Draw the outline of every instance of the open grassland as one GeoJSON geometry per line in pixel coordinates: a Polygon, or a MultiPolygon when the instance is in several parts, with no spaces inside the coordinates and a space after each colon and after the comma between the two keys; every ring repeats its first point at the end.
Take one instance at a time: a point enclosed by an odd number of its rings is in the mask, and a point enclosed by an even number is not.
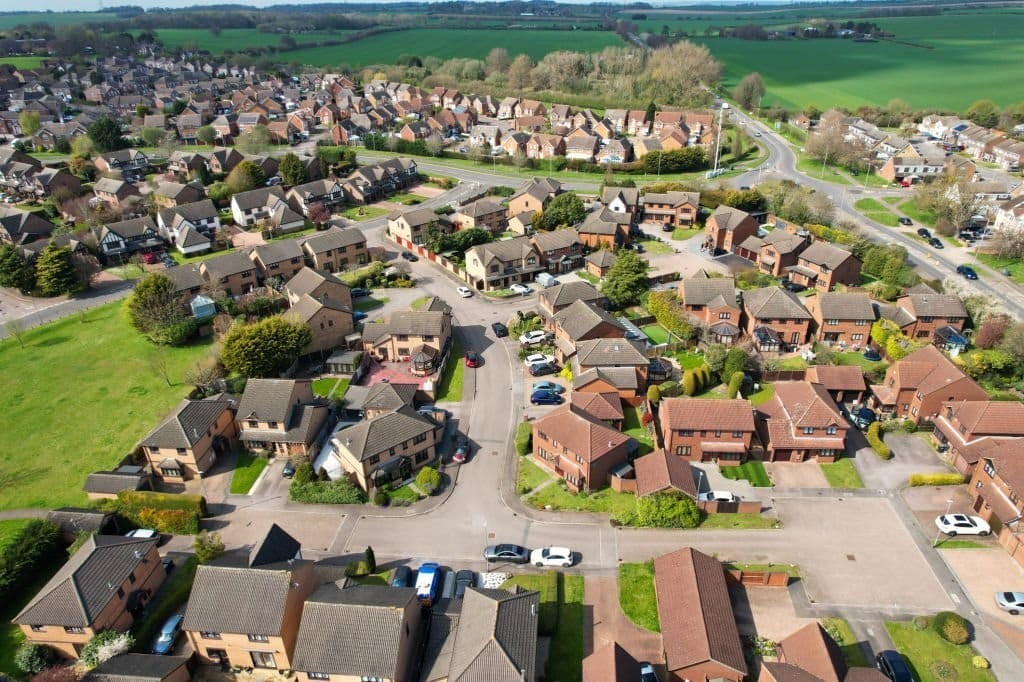
{"type": "MultiPolygon", "coordinates": [[[[281,41],[285,34],[264,32],[253,28],[223,28],[219,36],[209,31],[183,28],[179,29],[162,28],[155,31],[157,35],[166,48],[175,49],[191,46],[201,50],[207,50],[214,54],[219,54],[228,49],[238,51],[251,48],[280,47],[281,41]]],[[[295,40],[297,45],[310,45],[327,40],[338,40],[343,38],[347,31],[336,32],[288,33],[295,40]]]]}
{"type": "Polygon", "coordinates": [[[26,56],[4,56],[0,58],[0,63],[9,64],[18,69],[34,69],[39,67],[42,61],[42,57],[26,56]]]}
{"type": "Polygon", "coordinates": [[[504,47],[511,54],[525,53],[537,61],[548,53],[558,50],[571,50],[583,52],[596,52],[608,46],[622,46],[622,42],[614,33],[597,31],[509,30],[487,29],[476,30],[453,29],[413,29],[379,34],[343,45],[300,49],[283,53],[287,60],[315,66],[390,64],[400,55],[433,56],[443,59],[458,57],[484,59],[493,47],[504,47]]]}
{"type": "Polygon", "coordinates": [[[780,104],[794,109],[813,104],[823,109],[833,106],[883,105],[897,97],[917,108],[932,107],[961,110],[977,99],[990,98],[1002,105],[1024,100],[1024,82],[1006,80],[1004,65],[1024,60],[1024,44],[1018,39],[1024,23],[1024,10],[965,10],[960,13],[949,12],[938,16],[874,19],[882,28],[895,34],[896,39],[873,43],[859,43],[838,39],[802,40],[769,42],[719,38],[699,38],[725,66],[724,86],[731,90],[744,75],[756,70],[764,76],[767,92],[762,105],[780,104]]]}
{"type": "Polygon", "coordinates": [[[40,22],[47,23],[55,27],[59,26],[117,20],[118,14],[110,12],[26,12],[16,13],[0,13],[0,30],[4,30],[21,25],[28,25],[40,22]]]}
{"type": "Polygon", "coordinates": [[[191,388],[181,382],[184,370],[209,349],[206,345],[163,349],[171,386],[151,366],[160,356],[157,348],[132,329],[123,315],[121,302],[88,310],[84,323],[77,315],[24,333],[24,349],[12,338],[0,342],[0,435],[0,509],[81,505],[87,500],[81,488],[89,472],[115,465],[191,388]]]}

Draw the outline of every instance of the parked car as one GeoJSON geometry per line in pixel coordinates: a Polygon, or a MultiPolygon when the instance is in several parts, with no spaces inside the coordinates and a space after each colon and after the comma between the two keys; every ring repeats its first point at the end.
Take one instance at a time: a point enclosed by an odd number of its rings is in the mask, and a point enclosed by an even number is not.
{"type": "Polygon", "coordinates": [[[150,252],[148,253],[144,253],[142,257],[144,262],[147,264],[157,264],[160,260],[158,254],[150,252]]]}
{"type": "Polygon", "coordinates": [[[293,462],[290,460],[285,463],[283,470],[282,471],[282,477],[290,479],[295,475],[296,468],[293,462]]]}
{"type": "Polygon", "coordinates": [[[697,496],[698,501],[709,502],[735,502],[739,501],[739,497],[728,491],[720,491],[710,491],[702,493],[697,496]]]}
{"type": "Polygon", "coordinates": [[[459,599],[463,598],[465,593],[468,588],[474,586],[476,582],[476,573],[470,570],[460,570],[456,573],[455,582],[455,591],[454,596],[459,599]]]}
{"type": "Polygon", "coordinates": [[[995,600],[999,608],[1013,615],[1017,615],[1024,610],[1024,592],[995,592],[995,600]]]}
{"type": "Polygon", "coordinates": [[[797,283],[793,282],[787,278],[784,278],[781,282],[782,286],[787,290],[794,293],[798,293],[806,290],[806,287],[797,283]]]}
{"type": "Polygon", "coordinates": [[[862,356],[867,360],[876,362],[881,361],[882,357],[876,350],[870,349],[865,350],[862,356]]]}
{"type": "Polygon", "coordinates": [[[494,333],[497,338],[503,338],[508,336],[509,332],[508,328],[505,324],[498,322],[494,322],[491,326],[494,333]]]}
{"type": "Polygon", "coordinates": [[[468,298],[473,296],[473,291],[467,287],[461,286],[457,288],[457,292],[460,296],[464,298],[468,298]]]}
{"type": "Polygon", "coordinates": [[[476,368],[480,366],[482,360],[478,353],[474,351],[467,351],[465,354],[465,363],[466,367],[471,368],[476,368]]]}
{"type": "Polygon", "coordinates": [[[354,297],[366,297],[371,295],[372,293],[370,289],[359,287],[355,287],[351,289],[351,295],[354,297]]]}
{"type": "Polygon", "coordinates": [[[512,292],[523,295],[529,294],[533,291],[529,286],[521,284],[515,283],[517,284],[512,284],[509,288],[512,292]]]}
{"type": "Polygon", "coordinates": [[[174,614],[167,619],[161,628],[159,635],[152,647],[152,654],[165,655],[170,654],[176,639],[180,635],[183,618],[183,614],[174,614]]]}
{"type": "Polygon", "coordinates": [[[166,573],[170,573],[173,569],[175,567],[175,563],[173,559],[168,557],[162,558],[162,565],[166,573]]]}
{"type": "Polygon", "coordinates": [[[454,598],[455,590],[455,571],[448,570],[444,572],[444,576],[442,582],[442,586],[440,590],[440,599],[450,599],[454,598]]]}
{"type": "Polygon", "coordinates": [[[530,401],[534,405],[556,405],[561,404],[562,398],[556,393],[545,391],[534,391],[531,395],[530,401]]]}
{"type": "Polygon", "coordinates": [[[267,187],[272,186],[281,185],[283,181],[281,177],[276,175],[268,178],[265,184],[267,187]]]}
{"type": "Polygon", "coordinates": [[[991,530],[989,524],[979,517],[962,514],[946,514],[938,516],[935,520],[935,524],[940,531],[946,534],[954,537],[960,534],[986,536],[990,534],[991,530]]]}
{"type": "Polygon", "coordinates": [[[956,272],[961,275],[965,278],[969,280],[977,280],[978,276],[976,272],[972,267],[965,265],[961,265],[956,268],[956,272]]]}
{"type": "Polygon", "coordinates": [[[530,556],[530,562],[538,567],[558,567],[567,568],[573,565],[573,556],[572,552],[569,548],[563,547],[552,546],[533,550],[530,556]]]}
{"type": "Polygon", "coordinates": [[[863,430],[870,426],[871,423],[877,421],[877,416],[871,409],[865,406],[862,406],[854,412],[852,416],[852,421],[859,429],[863,430]]]}
{"type": "Polygon", "coordinates": [[[541,330],[536,330],[534,331],[530,331],[523,334],[518,338],[521,345],[534,345],[542,343],[548,339],[547,333],[541,330]]]}
{"type": "Polygon", "coordinates": [[[407,566],[398,566],[393,572],[391,582],[391,587],[410,587],[412,584],[412,570],[407,566]]]}
{"type": "Polygon", "coordinates": [[[898,651],[890,650],[885,650],[876,655],[876,666],[879,671],[893,682],[914,682],[914,679],[904,658],[898,651]]]}
{"type": "Polygon", "coordinates": [[[544,362],[540,362],[528,365],[528,370],[531,376],[537,377],[549,375],[555,373],[557,370],[556,366],[552,363],[544,362]]]}
{"type": "Polygon", "coordinates": [[[357,310],[353,312],[353,320],[356,322],[366,319],[368,316],[367,312],[357,310]]]}
{"type": "Polygon", "coordinates": [[[928,240],[929,245],[933,248],[940,250],[944,249],[944,246],[941,240],[935,237],[928,240]]]}
{"type": "Polygon", "coordinates": [[[531,389],[532,392],[539,391],[546,391],[554,393],[562,393],[565,389],[564,387],[557,383],[545,380],[533,382],[531,389]]]}
{"type": "Polygon", "coordinates": [[[156,539],[160,537],[160,534],[155,529],[145,529],[141,528],[130,531],[124,535],[126,537],[148,539],[156,539]]]}
{"type": "Polygon", "coordinates": [[[555,364],[555,359],[553,355],[547,354],[535,353],[527,356],[524,360],[524,364],[529,365],[540,363],[546,363],[555,364]]]}
{"type": "Polygon", "coordinates": [[[518,564],[524,564],[530,562],[530,550],[524,547],[513,544],[499,544],[486,547],[483,553],[485,561],[490,562],[506,562],[518,564]]]}
{"type": "Polygon", "coordinates": [[[440,576],[440,568],[438,564],[433,562],[426,562],[419,569],[417,573],[415,586],[417,600],[422,604],[429,606],[433,604],[437,598],[440,576]]]}
{"type": "Polygon", "coordinates": [[[975,233],[971,231],[967,230],[963,230],[958,233],[957,237],[961,240],[965,242],[969,245],[973,243],[977,238],[975,233]]]}
{"type": "Polygon", "coordinates": [[[455,463],[462,463],[468,460],[469,454],[469,448],[470,450],[468,439],[461,435],[458,439],[456,447],[452,458],[455,463]]]}
{"type": "Polygon", "coordinates": [[[913,223],[911,219],[907,217],[900,217],[898,220],[899,224],[903,225],[908,226],[912,225],[913,223]]]}
{"type": "Polygon", "coordinates": [[[932,236],[930,232],[927,228],[923,228],[923,227],[916,230],[917,235],[927,240],[931,240],[932,236]]]}
{"type": "Polygon", "coordinates": [[[640,682],[658,682],[658,678],[652,665],[647,662],[640,663],[640,682]]]}
{"type": "Polygon", "coordinates": [[[420,259],[416,255],[411,252],[407,251],[403,251],[400,255],[404,259],[410,262],[416,262],[420,259]]]}

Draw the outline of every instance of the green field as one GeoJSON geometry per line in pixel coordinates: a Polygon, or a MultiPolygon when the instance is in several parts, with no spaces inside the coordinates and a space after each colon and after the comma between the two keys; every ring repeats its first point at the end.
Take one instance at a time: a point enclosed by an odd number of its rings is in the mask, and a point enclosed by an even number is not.
{"type": "MultiPolygon", "coordinates": [[[[228,49],[238,51],[251,48],[280,47],[281,41],[285,34],[264,32],[254,28],[224,28],[219,36],[207,31],[192,29],[172,29],[162,28],[155,32],[166,48],[175,49],[190,46],[216,54],[221,53],[228,49]]],[[[314,33],[296,33],[288,34],[300,45],[311,45],[321,41],[342,39],[347,32],[341,31],[330,33],[326,32],[314,33]]],[[[290,55],[290,52],[284,52],[284,56],[290,55]]]]}
{"type": "Polygon", "coordinates": [[[0,340],[0,383],[4,388],[0,401],[0,509],[43,508],[84,504],[87,498],[81,488],[88,473],[115,465],[190,389],[181,379],[184,370],[209,350],[207,344],[164,350],[172,386],[168,386],[150,365],[158,350],[131,328],[121,311],[121,302],[96,308],[86,314],[84,323],[77,315],[24,333],[24,349],[13,339],[0,340]]]}
{"type": "Polygon", "coordinates": [[[44,22],[54,26],[58,26],[115,20],[119,18],[116,13],[108,12],[25,12],[23,13],[6,13],[0,14],[0,30],[5,30],[20,25],[28,25],[40,22],[44,22]]]}
{"type": "Polygon", "coordinates": [[[458,57],[483,59],[493,47],[504,47],[512,55],[525,53],[537,61],[548,53],[558,50],[571,50],[585,52],[596,52],[608,46],[622,46],[622,42],[614,33],[597,31],[509,30],[485,29],[468,31],[464,29],[413,29],[375,35],[343,45],[300,49],[284,53],[288,60],[315,66],[390,64],[400,55],[434,56],[443,59],[458,57]]]}
{"type": "Polygon", "coordinates": [[[1024,100],[1024,81],[1005,79],[1004,65],[1024,59],[1024,44],[1018,39],[1024,23],[1024,10],[985,10],[959,13],[948,12],[938,16],[871,19],[897,36],[895,40],[866,44],[836,39],[765,42],[713,37],[700,39],[725,66],[724,86],[731,90],[744,75],[757,70],[764,78],[767,90],[763,105],[779,104],[792,108],[802,108],[812,103],[819,107],[844,106],[853,109],[864,104],[883,106],[896,97],[916,108],[936,107],[961,111],[977,99],[988,98],[1002,105],[1024,100]]]}
{"type": "Polygon", "coordinates": [[[34,69],[39,67],[43,58],[42,57],[26,56],[5,56],[0,58],[0,63],[9,64],[18,69],[34,69]]]}

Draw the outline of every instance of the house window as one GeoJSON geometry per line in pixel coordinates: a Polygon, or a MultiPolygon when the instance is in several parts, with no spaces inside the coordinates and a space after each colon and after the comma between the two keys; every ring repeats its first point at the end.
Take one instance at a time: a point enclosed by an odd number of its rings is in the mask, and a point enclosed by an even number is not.
{"type": "Polygon", "coordinates": [[[32,632],[45,632],[45,626],[37,625],[31,625],[30,627],[32,632]]]}
{"type": "Polygon", "coordinates": [[[729,312],[720,312],[719,315],[719,319],[722,320],[726,320],[731,319],[731,313],[729,312]]]}
{"type": "Polygon", "coordinates": [[[837,325],[839,324],[839,320],[837,319],[829,319],[825,322],[829,325],[837,325]]]}
{"type": "Polygon", "coordinates": [[[856,326],[867,326],[868,322],[868,320],[858,319],[860,320],[856,320],[855,325],[856,326]]]}
{"type": "Polygon", "coordinates": [[[995,474],[995,470],[994,466],[990,460],[985,460],[984,471],[990,478],[994,478],[995,474]]]}
{"type": "Polygon", "coordinates": [[[714,433],[715,437],[721,437],[722,431],[720,430],[716,430],[714,433]]]}
{"type": "Polygon", "coordinates": [[[803,427],[803,434],[808,435],[812,435],[814,431],[814,427],[803,427]]]}
{"type": "Polygon", "coordinates": [[[278,427],[278,422],[274,421],[269,421],[268,424],[268,428],[273,429],[279,428],[278,427]]]}
{"type": "Polygon", "coordinates": [[[916,333],[916,338],[924,338],[929,336],[929,332],[926,330],[921,330],[916,333]]]}
{"type": "Polygon", "coordinates": [[[413,440],[413,444],[417,444],[426,441],[428,435],[424,434],[420,434],[420,435],[415,436],[413,440]]]}
{"type": "Polygon", "coordinates": [[[828,426],[826,430],[827,435],[835,435],[838,429],[834,426],[828,426]]]}
{"type": "Polygon", "coordinates": [[[379,455],[373,455],[366,459],[366,463],[369,467],[370,466],[377,464],[380,460],[379,455]]]}
{"type": "Polygon", "coordinates": [[[917,416],[918,414],[918,408],[916,407],[914,407],[912,411],[913,416],[917,416]]]}
{"type": "Polygon", "coordinates": [[[576,455],[575,458],[577,462],[582,464],[584,460],[583,459],[580,455],[576,455]]]}
{"type": "Polygon", "coordinates": [[[134,572],[133,572],[129,574],[128,578],[129,584],[133,584],[136,582],[136,578],[134,574],[134,572]]]}
{"type": "Polygon", "coordinates": [[[903,404],[902,409],[905,413],[908,409],[909,411],[909,404],[903,404]]]}
{"type": "Polygon", "coordinates": [[[837,454],[835,449],[824,449],[819,452],[819,456],[828,457],[833,457],[837,454]]]}
{"type": "Polygon", "coordinates": [[[421,450],[414,455],[414,463],[419,464],[429,459],[429,452],[426,450],[421,450]]]}
{"type": "Polygon", "coordinates": [[[221,640],[221,634],[218,632],[200,632],[201,639],[217,640],[221,640]]]}
{"type": "Polygon", "coordinates": [[[254,667],[270,669],[276,669],[277,667],[274,656],[272,652],[261,652],[255,651],[250,653],[251,659],[254,667]]]}
{"type": "Polygon", "coordinates": [[[148,449],[150,453],[155,455],[159,454],[160,450],[158,447],[154,447],[150,446],[148,449]]]}
{"type": "Polygon", "coordinates": [[[269,640],[268,636],[260,634],[248,634],[248,640],[251,642],[268,642],[269,640]]]}
{"type": "Polygon", "coordinates": [[[856,333],[851,335],[851,340],[857,342],[861,341],[864,339],[864,335],[861,333],[856,333]]]}
{"type": "Polygon", "coordinates": [[[84,630],[82,627],[74,626],[65,626],[64,629],[66,633],[71,634],[84,634],[84,630]]]}
{"type": "Polygon", "coordinates": [[[330,680],[330,675],[326,673],[316,672],[308,672],[307,675],[309,680],[330,680]]]}
{"type": "Polygon", "coordinates": [[[120,587],[119,586],[116,592],[117,596],[119,599],[123,599],[125,595],[124,590],[120,587]]]}
{"type": "Polygon", "coordinates": [[[691,454],[691,446],[677,446],[676,451],[677,455],[687,456],[691,454]]]}
{"type": "Polygon", "coordinates": [[[693,435],[693,430],[687,430],[679,430],[677,434],[681,437],[692,437],[693,435]]]}
{"type": "Polygon", "coordinates": [[[248,428],[258,428],[258,421],[254,420],[247,420],[246,424],[248,428]]]}
{"type": "Polygon", "coordinates": [[[164,477],[168,477],[181,478],[181,469],[178,467],[169,466],[165,466],[160,468],[161,472],[164,477]]]}
{"type": "Polygon", "coordinates": [[[177,448],[176,451],[178,455],[182,455],[182,456],[186,454],[186,448],[177,448]]]}
{"type": "Polygon", "coordinates": [[[741,438],[742,436],[742,431],[733,431],[732,433],[732,437],[737,438],[741,438]]]}

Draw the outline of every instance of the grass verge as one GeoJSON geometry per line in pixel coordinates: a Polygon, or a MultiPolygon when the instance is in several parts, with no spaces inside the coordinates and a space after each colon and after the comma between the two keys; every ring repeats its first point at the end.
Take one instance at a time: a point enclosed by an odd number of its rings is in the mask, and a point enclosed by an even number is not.
{"type": "Polygon", "coordinates": [[[390,300],[385,297],[378,298],[373,296],[363,297],[354,300],[353,305],[356,311],[366,312],[383,306],[390,300]]]}
{"type": "Polygon", "coordinates": [[[658,240],[650,239],[648,240],[643,240],[639,242],[643,247],[646,252],[652,255],[668,255],[673,253],[672,247],[664,242],[658,240]]]}
{"type": "Polygon", "coordinates": [[[700,525],[701,529],[772,529],[781,527],[781,523],[776,519],[756,514],[708,514],[700,525]]]}
{"type": "Polygon", "coordinates": [[[869,662],[852,631],[847,619],[835,617],[822,619],[822,625],[836,641],[839,646],[847,666],[852,667],[870,667],[869,662]]]}
{"type": "Polygon", "coordinates": [[[819,465],[826,479],[831,487],[836,488],[864,488],[863,483],[850,458],[844,457],[833,463],[823,463],[819,465]]]}
{"type": "Polygon", "coordinates": [[[896,647],[907,659],[916,679],[922,682],[946,682],[951,679],[960,682],[987,682],[997,679],[990,671],[974,668],[972,662],[975,651],[970,645],[955,645],[946,641],[930,628],[917,631],[911,623],[899,622],[886,622],[885,626],[896,647]]]}
{"type": "Polygon", "coordinates": [[[937,549],[993,549],[994,546],[971,540],[957,539],[950,539],[940,539],[939,543],[934,547],[937,549]]]}
{"type": "Polygon", "coordinates": [[[720,466],[720,471],[724,477],[733,480],[747,480],[755,487],[771,487],[772,485],[764,466],[760,461],[754,460],[749,460],[737,466],[720,466]]]}
{"type": "Polygon", "coordinates": [[[677,240],[687,240],[703,232],[703,230],[699,228],[675,228],[671,234],[672,239],[677,240]]]}
{"type": "Polygon", "coordinates": [[[517,481],[517,489],[520,495],[528,494],[539,485],[550,479],[550,475],[542,468],[527,457],[520,457],[517,481]]]}
{"type": "Polygon", "coordinates": [[[390,212],[386,209],[374,206],[352,206],[340,212],[341,216],[347,219],[359,222],[386,215],[390,212]]]}
{"type": "Polygon", "coordinates": [[[458,338],[454,336],[448,360],[438,384],[436,398],[437,402],[456,402],[462,400],[464,366],[462,345],[458,338]]]}
{"type": "Polygon", "coordinates": [[[268,463],[268,458],[258,456],[246,449],[239,453],[232,476],[230,488],[230,493],[240,495],[248,494],[253,485],[268,463]]]}
{"type": "Polygon", "coordinates": [[[618,581],[620,606],[627,617],[635,624],[640,627],[653,632],[660,632],[660,625],[654,585],[654,573],[653,560],[643,563],[624,563],[619,565],[619,576],[618,581]]]}
{"type": "Polygon", "coordinates": [[[759,563],[731,562],[723,562],[723,568],[751,572],[764,572],[785,573],[791,577],[795,578],[800,577],[799,567],[795,565],[791,564],[759,563]]]}
{"type": "Polygon", "coordinates": [[[1015,282],[1019,284],[1024,284],[1024,260],[1002,257],[991,254],[983,254],[979,253],[977,256],[978,261],[1001,273],[1005,268],[1009,273],[1009,277],[1015,282]]]}
{"type": "Polygon", "coordinates": [[[549,506],[552,510],[606,513],[620,521],[631,520],[635,515],[636,495],[632,493],[620,493],[606,488],[584,495],[573,494],[563,487],[564,483],[559,481],[543,488],[526,499],[527,504],[542,510],[549,506]]]}

